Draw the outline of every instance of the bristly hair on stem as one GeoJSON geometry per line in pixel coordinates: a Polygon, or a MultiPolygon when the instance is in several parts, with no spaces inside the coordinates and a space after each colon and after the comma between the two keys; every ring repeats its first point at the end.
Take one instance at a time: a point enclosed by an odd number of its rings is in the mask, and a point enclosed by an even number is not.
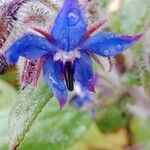
{"type": "Polygon", "coordinates": [[[2,48],[4,44],[7,40],[7,39],[11,33],[15,25],[16,20],[17,22],[17,18],[16,16],[18,12],[19,8],[21,8],[22,5],[28,1],[30,0],[10,0],[12,1],[8,1],[4,3],[0,6],[1,11],[0,16],[0,29],[1,27],[0,34],[0,48],[2,48]]]}
{"type": "Polygon", "coordinates": [[[31,84],[35,87],[37,86],[38,80],[41,72],[42,62],[43,62],[42,59],[37,60],[33,61],[27,60],[25,62],[24,67],[21,78],[21,83],[22,89],[26,88],[27,86],[31,84]]]}
{"type": "Polygon", "coordinates": [[[3,53],[0,53],[0,75],[3,75],[4,74],[6,70],[8,65],[6,61],[5,56],[3,53]]]}
{"type": "Polygon", "coordinates": [[[43,28],[42,29],[50,31],[49,30],[49,28],[53,22],[54,19],[56,15],[56,10],[52,8],[50,8],[45,5],[39,1],[38,0],[35,4],[35,2],[31,1],[31,2],[26,3],[20,10],[17,16],[18,20],[18,27],[21,24],[29,29],[30,27],[34,28],[33,27],[43,28]]]}
{"type": "MultiPolygon", "coordinates": [[[[55,9],[47,7],[46,4],[44,4],[38,0],[38,1],[25,0],[27,1],[23,4],[21,6],[17,12],[16,16],[17,20],[14,21],[13,25],[14,25],[12,29],[9,31],[11,31],[11,35],[7,37],[7,39],[5,43],[4,44],[2,49],[5,50],[19,37],[20,37],[24,34],[28,32],[36,32],[32,29],[35,28],[39,28],[44,30],[48,32],[49,32],[50,28],[57,13],[55,9]]],[[[59,5],[55,4],[59,7],[59,5]]]]}

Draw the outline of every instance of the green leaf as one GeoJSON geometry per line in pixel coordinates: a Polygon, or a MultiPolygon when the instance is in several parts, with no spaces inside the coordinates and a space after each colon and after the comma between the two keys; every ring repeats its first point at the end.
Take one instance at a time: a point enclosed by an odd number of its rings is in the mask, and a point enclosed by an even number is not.
{"type": "Polygon", "coordinates": [[[112,27],[111,27],[113,31],[120,33],[122,33],[122,25],[120,17],[120,14],[114,14],[116,15],[111,15],[110,18],[112,22],[112,27]]]}
{"type": "Polygon", "coordinates": [[[142,71],[142,75],[141,73],[142,79],[141,78],[142,82],[142,83],[145,91],[148,96],[150,96],[150,71],[146,70],[142,71]]]}
{"type": "Polygon", "coordinates": [[[142,27],[143,27],[146,20],[150,15],[149,14],[150,5],[149,0],[125,0],[124,3],[124,4],[121,14],[122,30],[123,28],[124,33],[129,34],[135,34],[135,33],[140,31],[142,27]]]}
{"type": "Polygon", "coordinates": [[[140,82],[141,82],[139,73],[137,73],[131,72],[133,73],[129,72],[131,73],[127,73],[123,75],[121,79],[121,83],[126,86],[140,86],[140,82]]]}
{"type": "MultiPolygon", "coordinates": [[[[44,150],[54,149],[55,150],[65,150],[71,145],[90,127],[91,119],[89,113],[84,113],[79,111],[68,105],[62,110],[60,110],[56,101],[52,99],[52,101],[49,101],[38,116],[33,125],[30,131],[26,134],[26,138],[22,141],[22,143],[18,148],[18,150],[31,150],[35,149],[38,150],[42,150],[44,146],[44,150]]],[[[0,141],[0,150],[7,150],[8,136],[8,131],[6,125],[9,117],[9,113],[4,113],[0,112],[0,124],[1,124],[5,125],[0,128],[0,135],[3,135],[0,141]]],[[[20,126],[14,124],[14,128],[16,128],[16,126],[18,126],[18,130],[20,126]]],[[[19,109],[18,111],[20,112],[22,115],[22,111],[21,113],[19,109]]],[[[11,129],[14,131],[16,129],[11,129]]],[[[21,117],[24,118],[24,115],[21,117]]],[[[16,120],[16,124],[18,121],[16,120]]],[[[21,121],[22,123],[22,118],[21,121]]]]}
{"type": "Polygon", "coordinates": [[[149,131],[150,125],[150,120],[148,119],[141,119],[135,118],[132,122],[131,128],[134,135],[135,141],[136,143],[140,144],[144,144],[149,143],[150,133],[150,129],[149,131]]]}
{"type": "Polygon", "coordinates": [[[19,146],[19,150],[31,150],[35,149],[38,150],[42,150],[44,146],[44,150],[50,150],[48,149],[57,150],[65,150],[77,140],[89,127],[91,119],[88,113],[83,113],[75,109],[70,106],[66,106],[63,110],[60,110],[56,102],[57,101],[51,101],[51,102],[47,104],[43,111],[39,116],[31,131],[31,133],[30,131],[20,147],[19,146]]]}
{"type": "Polygon", "coordinates": [[[40,150],[44,147],[45,150],[47,149],[64,150],[69,146],[74,143],[74,141],[78,138],[85,132],[89,125],[91,120],[89,114],[84,114],[71,107],[67,106],[62,110],[60,110],[56,100],[48,101],[52,96],[49,90],[45,84],[41,83],[38,89],[36,91],[34,88],[30,87],[20,93],[20,99],[14,108],[10,117],[10,149],[14,150],[17,146],[19,150],[34,150],[32,149],[40,150]],[[30,130],[31,126],[33,128],[30,130]]]}
{"type": "Polygon", "coordinates": [[[33,123],[39,114],[50,99],[52,96],[52,94],[44,83],[43,82],[39,85],[38,89],[32,88],[34,87],[29,87],[24,90],[20,92],[19,99],[20,99],[13,108],[12,112],[11,113],[10,120],[9,125],[10,123],[9,131],[10,129],[10,149],[15,149],[22,141],[25,137],[27,133],[30,129],[33,123]]]}
{"type": "Polygon", "coordinates": [[[124,129],[122,129],[118,131],[111,133],[109,133],[105,134],[101,132],[95,123],[92,123],[90,127],[86,133],[72,146],[68,149],[66,150],[125,150],[125,145],[127,145],[127,141],[126,132],[124,132],[124,129]]]}
{"type": "Polygon", "coordinates": [[[103,133],[107,133],[111,132],[120,128],[123,128],[127,126],[129,118],[129,114],[126,109],[126,105],[131,101],[131,98],[128,96],[125,96],[121,97],[121,99],[107,107],[102,110],[101,111],[97,120],[97,124],[100,129],[103,133]]]}
{"type": "Polygon", "coordinates": [[[9,136],[8,125],[9,116],[10,112],[9,109],[5,109],[7,110],[0,111],[0,150],[8,150],[8,145],[9,137],[8,134],[9,136]]]}
{"type": "Polygon", "coordinates": [[[10,85],[4,81],[2,80],[0,80],[0,109],[7,107],[13,102],[17,99],[17,91],[10,85]]]}

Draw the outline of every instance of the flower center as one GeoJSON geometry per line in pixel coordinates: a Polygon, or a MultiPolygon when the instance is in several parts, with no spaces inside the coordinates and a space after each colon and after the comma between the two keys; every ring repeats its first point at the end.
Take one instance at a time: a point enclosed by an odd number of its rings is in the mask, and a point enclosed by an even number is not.
{"type": "Polygon", "coordinates": [[[74,68],[72,63],[70,62],[66,62],[65,64],[64,73],[66,84],[69,91],[73,91],[74,87],[74,68]]]}
{"type": "Polygon", "coordinates": [[[60,61],[62,62],[64,66],[64,70],[63,72],[65,79],[67,87],[69,91],[73,91],[74,87],[74,65],[73,67],[74,63],[74,60],[81,57],[81,55],[79,51],[75,49],[75,50],[67,52],[61,50],[54,55],[54,60],[56,61],[60,61]]]}
{"type": "Polygon", "coordinates": [[[80,52],[77,50],[75,50],[67,52],[61,50],[54,55],[54,60],[56,61],[60,60],[59,61],[63,62],[64,65],[66,62],[73,62],[76,58],[80,58],[81,56],[80,52]]]}

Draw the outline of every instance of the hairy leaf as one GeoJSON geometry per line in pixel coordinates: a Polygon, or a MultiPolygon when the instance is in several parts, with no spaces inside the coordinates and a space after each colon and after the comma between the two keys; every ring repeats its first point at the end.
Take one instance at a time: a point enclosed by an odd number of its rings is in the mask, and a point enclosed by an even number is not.
{"type": "Polygon", "coordinates": [[[38,120],[37,121],[34,125],[31,131],[27,136],[20,147],[19,146],[19,150],[34,150],[32,149],[41,150],[44,146],[44,150],[50,150],[48,149],[57,150],[65,150],[71,145],[86,131],[90,124],[90,120],[91,120],[88,113],[81,113],[80,111],[76,110],[68,105],[64,109],[60,110],[57,104],[56,100],[47,104],[43,111],[39,116],[38,120]]]}
{"type": "Polygon", "coordinates": [[[38,88],[39,89],[34,89],[33,87],[29,87],[26,89],[20,92],[19,100],[13,108],[10,118],[10,128],[9,126],[10,132],[10,149],[15,149],[22,141],[26,135],[26,134],[30,129],[33,123],[37,117],[38,115],[50,99],[52,96],[52,94],[44,83],[41,83],[38,88]]]}
{"type": "Polygon", "coordinates": [[[141,73],[142,77],[142,83],[146,93],[147,93],[148,96],[150,96],[150,71],[146,70],[142,71],[142,75],[141,73]]]}
{"type": "Polygon", "coordinates": [[[0,80],[0,109],[2,109],[10,105],[13,101],[17,99],[17,93],[15,89],[10,85],[4,81],[2,80],[0,80]]]}
{"type": "Polygon", "coordinates": [[[125,128],[127,126],[129,118],[129,115],[127,111],[126,107],[130,102],[131,101],[130,97],[126,96],[122,96],[120,100],[114,103],[108,107],[103,109],[99,114],[99,116],[97,120],[97,124],[100,129],[103,133],[106,133],[114,131],[120,128],[125,128]]]}

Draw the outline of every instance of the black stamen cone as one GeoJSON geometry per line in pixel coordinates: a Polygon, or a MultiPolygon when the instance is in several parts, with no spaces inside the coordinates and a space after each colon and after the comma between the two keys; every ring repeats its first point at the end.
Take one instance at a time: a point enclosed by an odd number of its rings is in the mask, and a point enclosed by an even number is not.
{"type": "Polygon", "coordinates": [[[74,87],[74,69],[71,62],[66,62],[65,67],[64,73],[67,87],[69,91],[73,91],[74,87]]]}
{"type": "Polygon", "coordinates": [[[0,54],[0,75],[4,74],[7,68],[7,63],[5,57],[5,55],[1,53],[0,54]]]}

